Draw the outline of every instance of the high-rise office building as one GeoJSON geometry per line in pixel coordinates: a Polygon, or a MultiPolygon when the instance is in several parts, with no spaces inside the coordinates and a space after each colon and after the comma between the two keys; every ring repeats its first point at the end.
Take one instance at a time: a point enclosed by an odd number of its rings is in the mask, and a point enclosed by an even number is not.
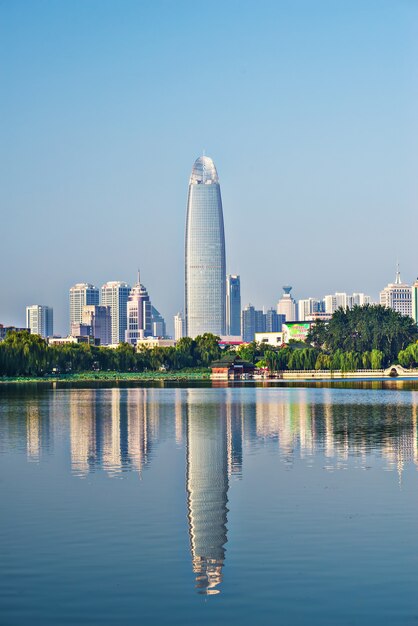
{"type": "Polygon", "coordinates": [[[309,298],[305,299],[298,300],[298,321],[305,321],[308,317],[313,315],[317,313],[324,312],[324,306],[323,301],[313,298],[309,298]]]}
{"type": "Polygon", "coordinates": [[[352,296],[352,306],[363,306],[371,303],[371,297],[363,293],[353,293],[352,296]]]}
{"type": "Polygon", "coordinates": [[[151,312],[152,334],[153,337],[159,337],[163,338],[166,337],[166,325],[165,320],[158,310],[153,306],[151,306],[151,312]]]}
{"type": "Polygon", "coordinates": [[[380,293],[380,305],[390,308],[406,316],[412,316],[412,290],[410,285],[402,283],[398,265],[396,274],[395,283],[388,284],[380,293]]]}
{"type": "Polygon", "coordinates": [[[27,307],[26,308],[26,325],[32,334],[37,334],[44,338],[51,337],[53,336],[53,311],[52,307],[41,305],[32,305],[27,307]]]}
{"type": "Polygon", "coordinates": [[[110,281],[102,286],[101,293],[101,305],[110,307],[111,323],[111,343],[116,344],[125,341],[125,332],[127,328],[127,304],[131,288],[127,283],[118,281],[110,281]]]}
{"type": "Polygon", "coordinates": [[[190,178],[187,210],[185,248],[185,288],[186,334],[193,338],[208,332],[217,335],[225,335],[226,325],[226,271],[224,226],[220,186],[217,171],[213,161],[208,157],[202,156],[195,161],[190,178]]]}
{"type": "Polygon", "coordinates": [[[138,282],[134,286],[130,292],[127,304],[127,327],[125,335],[125,340],[132,345],[136,345],[138,339],[152,335],[152,317],[151,313],[152,307],[149,295],[145,286],[140,283],[140,276],[138,271],[138,282]]]}
{"type": "Polygon", "coordinates": [[[87,305],[83,307],[82,316],[82,323],[91,327],[91,335],[96,339],[100,340],[100,345],[106,346],[112,342],[111,333],[111,314],[109,306],[97,305],[87,305]]]}
{"type": "MultiPolygon", "coordinates": [[[[282,328],[282,324],[285,320],[285,317],[283,315],[279,315],[273,308],[269,308],[265,314],[265,332],[280,332],[282,328]]],[[[262,331],[256,331],[259,332],[264,332],[262,331]]]]}
{"type": "Polygon", "coordinates": [[[283,286],[283,290],[284,292],[281,298],[278,302],[277,307],[277,313],[285,316],[286,321],[295,321],[297,316],[296,306],[296,302],[291,294],[292,286],[283,286]]]}
{"type": "Polygon", "coordinates": [[[241,304],[240,281],[240,277],[236,275],[227,275],[226,282],[226,334],[230,336],[241,336],[241,304]]]}
{"type": "Polygon", "coordinates": [[[371,300],[370,296],[363,293],[358,293],[348,294],[344,292],[336,292],[335,294],[325,295],[323,302],[323,310],[314,311],[311,313],[317,313],[322,312],[331,315],[340,308],[345,309],[343,310],[351,309],[355,306],[363,306],[366,304],[370,304],[371,300]]]}
{"type": "Polygon", "coordinates": [[[185,321],[183,313],[179,312],[174,316],[174,339],[177,341],[185,336],[185,321]]]}
{"type": "Polygon", "coordinates": [[[71,287],[69,291],[70,309],[70,329],[72,328],[72,324],[82,323],[82,317],[83,307],[86,305],[99,305],[99,289],[91,284],[89,283],[78,283],[71,287]]]}
{"type": "Polygon", "coordinates": [[[265,332],[266,328],[266,322],[265,315],[262,310],[257,310],[249,303],[242,311],[241,321],[242,337],[243,342],[250,342],[254,340],[255,334],[257,332],[265,332]]]}

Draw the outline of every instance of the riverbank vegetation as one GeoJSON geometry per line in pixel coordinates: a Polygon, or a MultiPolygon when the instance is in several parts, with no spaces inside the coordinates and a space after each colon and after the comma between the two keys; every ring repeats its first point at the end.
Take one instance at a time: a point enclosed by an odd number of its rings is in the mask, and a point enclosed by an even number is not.
{"type": "MultiPolygon", "coordinates": [[[[237,352],[240,358],[271,371],[292,370],[334,370],[351,371],[361,369],[381,369],[397,362],[406,367],[418,366],[418,328],[412,319],[378,305],[367,305],[349,310],[338,310],[329,322],[317,321],[311,328],[305,343],[292,342],[279,348],[253,342],[239,346],[237,352]]],[[[178,341],[175,347],[144,348],[139,351],[127,343],[121,343],[116,349],[85,344],[72,344],[50,345],[42,338],[24,331],[9,333],[0,346],[0,377],[38,377],[51,376],[62,377],[84,372],[91,378],[91,372],[103,372],[102,376],[124,373],[139,374],[155,378],[165,372],[183,372],[185,378],[195,378],[200,370],[205,376],[211,363],[221,357],[222,351],[218,344],[219,338],[207,333],[194,339],[184,338],[178,341]]]]}
{"type": "Polygon", "coordinates": [[[75,374],[81,372],[135,372],[140,373],[184,370],[185,375],[193,376],[190,368],[199,369],[207,369],[212,361],[220,357],[221,352],[216,336],[206,334],[195,339],[182,338],[175,347],[161,348],[163,347],[144,348],[137,352],[134,347],[126,343],[122,343],[116,348],[99,347],[87,344],[58,344],[50,345],[38,335],[31,335],[28,331],[9,332],[0,346],[0,376],[7,377],[23,376],[28,377],[75,374]]]}

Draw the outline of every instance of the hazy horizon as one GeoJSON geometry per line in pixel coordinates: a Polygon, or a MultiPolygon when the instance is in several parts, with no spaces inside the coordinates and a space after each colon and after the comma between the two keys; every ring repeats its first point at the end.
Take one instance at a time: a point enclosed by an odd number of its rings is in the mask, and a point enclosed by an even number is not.
{"type": "Polygon", "coordinates": [[[338,291],[364,292],[376,299],[380,290],[395,278],[397,259],[404,282],[412,282],[418,274],[418,263],[412,218],[417,207],[418,4],[410,1],[294,2],[213,2],[203,10],[191,2],[78,2],[1,3],[0,8],[0,44],[3,96],[0,102],[0,194],[2,222],[0,323],[24,325],[26,304],[47,304],[54,308],[54,332],[68,333],[68,289],[77,282],[90,282],[99,287],[111,279],[135,284],[138,266],[154,306],[161,312],[172,332],[172,316],[184,307],[184,234],[189,175],[195,160],[203,151],[214,160],[220,179],[225,224],[227,272],[241,275],[242,305],[275,306],[285,284],[292,284],[294,298],[319,297],[338,291]]]}

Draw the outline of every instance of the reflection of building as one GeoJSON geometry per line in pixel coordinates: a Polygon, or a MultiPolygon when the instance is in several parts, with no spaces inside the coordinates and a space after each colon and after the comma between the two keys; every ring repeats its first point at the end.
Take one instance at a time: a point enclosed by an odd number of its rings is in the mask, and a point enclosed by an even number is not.
{"type": "Polygon", "coordinates": [[[131,467],[140,473],[147,461],[148,447],[148,414],[149,408],[147,398],[149,389],[129,389],[127,401],[127,449],[128,457],[131,467]]]}
{"type": "Polygon", "coordinates": [[[200,592],[208,595],[219,593],[225,556],[225,545],[227,541],[227,519],[228,461],[225,404],[202,403],[202,390],[188,390],[187,401],[187,482],[188,510],[190,541],[193,565],[193,570],[196,575],[196,585],[200,592]]]}
{"type": "Polygon", "coordinates": [[[28,460],[38,461],[44,452],[49,451],[51,447],[51,432],[50,407],[49,403],[44,403],[38,400],[31,399],[25,402],[26,408],[26,448],[28,460]]]}
{"type": "Polygon", "coordinates": [[[121,390],[113,387],[110,391],[111,396],[110,401],[110,420],[107,414],[102,426],[102,467],[110,474],[118,474],[121,470],[122,459],[121,456],[121,411],[120,402],[121,390]]]}
{"type": "Polygon", "coordinates": [[[96,427],[95,404],[96,390],[81,390],[76,394],[70,394],[70,431],[71,463],[72,471],[81,476],[87,475],[96,459],[96,427]]]}
{"type": "Polygon", "coordinates": [[[243,448],[243,434],[241,408],[240,404],[235,401],[232,389],[225,389],[226,397],[225,402],[226,406],[227,440],[228,476],[234,475],[240,477],[242,474],[243,448]]]}
{"type": "Polygon", "coordinates": [[[213,160],[203,155],[195,161],[190,178],[186,224],[185,251],[185,278],[186,334],[192,338],[205,333],[212,333],[220,336],[225,335],[226,295],[226,268],[224,226],[220,186],[217,172],[213,160]]]}

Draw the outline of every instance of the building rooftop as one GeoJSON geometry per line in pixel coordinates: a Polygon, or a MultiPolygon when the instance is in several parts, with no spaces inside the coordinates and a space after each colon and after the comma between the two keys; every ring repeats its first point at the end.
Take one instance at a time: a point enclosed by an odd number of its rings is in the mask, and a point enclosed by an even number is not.
{"type": "Polygon", "coordinates": [[[219,180],[216,168],[213,161],[210,157],[202,156],[195,161],[193,166],[192,171],[190,178],[189,184],[208,184],[219,183],[219,180]]]}

